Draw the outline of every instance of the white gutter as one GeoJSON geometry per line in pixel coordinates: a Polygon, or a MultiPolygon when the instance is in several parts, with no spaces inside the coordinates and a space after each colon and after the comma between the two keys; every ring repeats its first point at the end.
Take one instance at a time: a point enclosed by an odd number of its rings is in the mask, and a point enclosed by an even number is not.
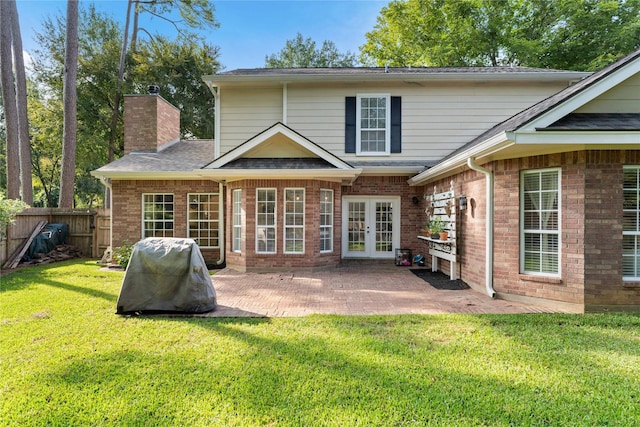
{"type": "Polygon", "coordinates": [[[218,188],[219,210],[219,242],[220,258],[215,265],[221,266],[225,261],[225,232],[224,234],[225,227],[224,220],[225,216],[223,199],[224,193],[223,195],[224,187],[221,182],[218,182],[219,190],[218,188]]]}
{"type": "Polygon", "coordinates": [[[487,206],[486,210],[485,239],[485,282],[487,294],[494,299],[496,294],[493,288],[493,257],[494,247],[493,243],[494,201],[494,177],[492,171],[477,164],[474,157],[467,158],[467,164],[471,169],[485,174],[486,186],[486,193],[485,197],[487,206]]]}
{"type": "Polygon", "coordinates": [[[113,244],[112,246],[113,238],[113,209],[114,211],[113,202],[113,192],[111,183],[109,178],[103,177],[105,176],[100,176],[100,180],[103,185],[108,189],[110,213],[109,218],[110,222],[109,233],[109,246],[106,251],[112,253],[113,244]]]}

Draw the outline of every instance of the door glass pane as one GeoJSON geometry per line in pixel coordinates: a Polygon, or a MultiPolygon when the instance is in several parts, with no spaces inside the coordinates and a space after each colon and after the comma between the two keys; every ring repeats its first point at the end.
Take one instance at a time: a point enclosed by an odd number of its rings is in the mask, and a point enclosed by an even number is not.
{"type": "Polygon", "coordinates": [[[366,214],[366,202],[349,202],[348,211],[348,251],[355,252],[366,252],[365,244],[366,224],[365,226],[366,214]]]}
{"type": "Polygon", "coordinates": [[[393,249],[393,223],[392,202],[375,202],[375,216],[376,220],[375,227],[376,232],[375,237],[375,252],[391,252],[393,249]]]}

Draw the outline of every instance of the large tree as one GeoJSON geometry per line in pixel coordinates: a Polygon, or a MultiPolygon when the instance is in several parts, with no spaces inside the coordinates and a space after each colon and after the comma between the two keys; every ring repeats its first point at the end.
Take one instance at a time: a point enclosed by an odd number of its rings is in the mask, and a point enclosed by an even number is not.
{"type": "MultiPolygon", "coordinates": [[[[98,12],[92,5],[80,9],[77,90],[77,108],[76,203],[86,207],[102,198],[103,188],[88,172],[108,163],[111,116],[115,103],[114,96],[118,78],[118,67],[123,37],[123,28],[109,16],[98,12]]],[[[125,58],[125,77],[122,88],[123,93],[144,93],[148,84],[155,83],[160,86],[162,96],[181,109],[181,136],[186,137],[209,138],[213,136],[213,97],[202,79],[202,75],[215,73],[219,66],[217,49],[194,35],[171,40],[161,37],[139,39],[136,53],[129,51],[125,58]]],[[[30,107],[34,152],[34,173],[42,183],[37,183],[38,197],[36,203],[50,205],[57,200],[59,180],[49,181],[60,167],[60,159],[55,147],[60,147],[59,130],[51,124],[60,123],[62,116],[62,78],[64,70],[64,45],[66,30],[66,21],[63,16],[53,16],[44,22],[42,32],[35,35],[39,48],[33,52],[35,86],[30,92],[30,107]]],[[[115,146],[115,157],[122,155],[123,129],[122,115],[118,114],[115,146]]]]}
{"type": "Polygon", "coordinates": [[[267,55],[265,59],[265,66],[268,68],[295,68],[293,67],[306,68],[339,67],[353,67],[357,63],[355,55],[349,52],[343,54],[338,51],[336,45],[331,41],[325,40],[319,48],[316,47],[316,42],[309,38],[304,39],[303,35],[298,33],[295,39],[287,40],[283,49],[276,54],[267,55]]]}
{"type": "Polygon", "coordinates": [[[361,61],[367,65],[416,66],[471,66],[514,65],[581,70],[594,70],[640,47],[640,0],[395,0],[381,10],[374,29],[366,34],[367,41],[361,48],[361,61]]]}
{"type": "Polygon", "coordinates": [[[68,0],[67,3],[64,74],[63,81],[63,139],[62,162],[60,185],[59,207],[68,208],[74,207],[74,196],[76,159],[77,121],[77,100],[76,85],[78,62],[78,0],[68,0]]]}

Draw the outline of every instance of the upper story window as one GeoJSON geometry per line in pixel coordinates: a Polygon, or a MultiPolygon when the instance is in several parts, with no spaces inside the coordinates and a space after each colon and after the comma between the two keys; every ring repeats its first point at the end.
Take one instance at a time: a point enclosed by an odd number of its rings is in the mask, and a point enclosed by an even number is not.
{"type": "Polygon", "coordinates": [[[142,238],[153,237],[174,237],[174,198],[173,194],[142,194],[142,213],[143,219],[142,238]]]}
{"type": "Polygon", "coordinates": [[[201,247],[219,247],[219,198],[217,193],[188,193],[188,237],[194,240],[201,247]]]}
{"type": "Polygon", "coordinates": [[[559,274],[560,241],[560,169],[544,169],[546,170],[526,171],[521,174],[521,272],[535,274],[550,274],[555,275],[559,274]]]}
{"type": "Polygon", "coordinates": [[[353,153],[363,156],[367,155],[376,156],[402,152],[402,108],[401,97],[393,96],[386,94],[359,94],[355,96],[345,98],[345,153],[353,153]]]}
{"type": "Polygon", "coordinates": [[[356,137],[357,154],[367,155],[384,154],[390,154],[390,95],[363,94],[357,96],[357,103],[356,122],[357,126],[356,137]]]}
{"type": "Polygon", "coordinates": [[[623,280],[629,280],[636,281],[640,280],[640,166],[625,166],[623,172],[624,176],[623,185],[623,251],[622,255],[623,271],[623,280]]]}

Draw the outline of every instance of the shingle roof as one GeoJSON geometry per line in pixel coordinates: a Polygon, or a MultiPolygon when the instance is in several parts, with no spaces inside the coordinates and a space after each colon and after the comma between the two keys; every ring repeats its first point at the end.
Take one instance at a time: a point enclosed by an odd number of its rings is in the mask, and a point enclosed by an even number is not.
{"type": "Polygon", "coordinates": [[[635,131],[640,130],[640,113],[572,113],[545,128],[536,130],[541,131],[550,130],[555,131],[561,130],[574,131],[591,131],[595,130],[610,131],[635,131]]]}
{"type": "Polygon", "coordinates": [[[211,140],[188,140],[175,143],[157,152],[133,152],[118,159],[98,169],[96,172],[172,172],[190,171],[201,168],[208,164],[214,160],[214,146],[215,142],[211,140]]]}
{"type": "Polygon", "coordinates": [[[325,160],[320,158],[240,158],[227,163],[219,169],[335,169],[336,167],[325,160]]]}
{"type": "Polygon", "coordinates": [[[480,135],[442,159],[444,161],[454,156],[460,152],[465,151],[503,132],[514,131],[545,113],[555,107],[580,93],[615,71],[640,58],[640,49],[629,55],[572,85],[542,101],[502,122],[480,135]]]}
{"type": "Polygon", "coordinates": [[[222,76],[269,76],[292,75],[313,75],[317,76],[324,75],[363,75],[406,74],[410,75],[423,74],[443,74],[447,73],[472,74],[484,73],[491,74],[541,73],[574,73],[573,71],[523,67],[514,67],[503,66],[499,67],[386,67],[343,67],[321,68],[263,68],[237,69],[217,74],[211,77],[222,76]]]}

